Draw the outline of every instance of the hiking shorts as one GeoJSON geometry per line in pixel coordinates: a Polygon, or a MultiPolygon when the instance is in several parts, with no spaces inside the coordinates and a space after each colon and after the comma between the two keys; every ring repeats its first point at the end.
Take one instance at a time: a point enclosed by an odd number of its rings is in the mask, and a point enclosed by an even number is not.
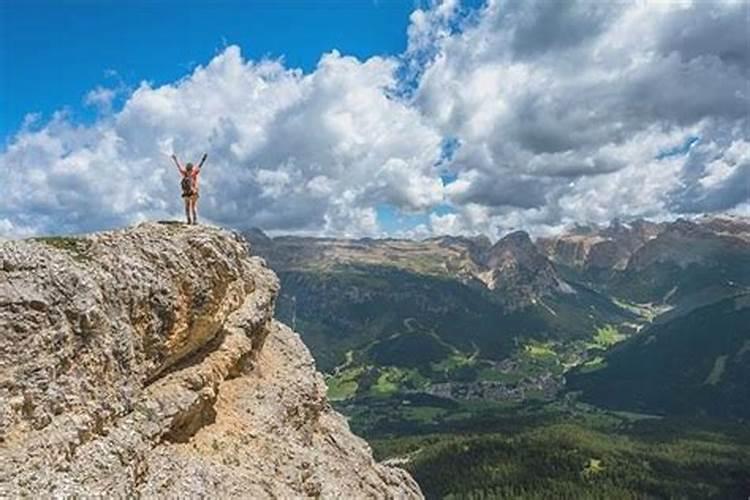
{"type": "Polygon", "coordinates": [[[190,193],[183,193],[182,196],[185,200],[186,201],[196,201],[199,197],[199,195],[197,191],[196,192],[190,193]]]}

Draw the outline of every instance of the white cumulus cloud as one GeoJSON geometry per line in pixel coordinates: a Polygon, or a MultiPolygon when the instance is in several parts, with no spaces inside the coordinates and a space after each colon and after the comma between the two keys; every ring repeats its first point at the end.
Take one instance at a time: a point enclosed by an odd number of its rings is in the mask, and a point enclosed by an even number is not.
{"type": "Polygon", "coordinates": [[[32,115],[0,154],[0,237],[96,230],[147,219],[180,217],[179,178],[168,157],[175,151],[183,161],[196,161],[204,151],[210,155],[201,182],[200,213],[208,220],[238,228],[257,226],[276,232],[357,236],[383,234],[378,208],[384,205],[413,218],[415,228],[398,227],[399,234],[484,233],[496,237],[506,230],[524,228],[540,233],[554,231],[571,221],[603,222],[615,217],[662,217],[720,211],[744,213],[750,205],[749,44],[746,2],[714,1],[571,2],[490,0],[474,11],[457,0],[447,0],[413,11],[405,54],[361,60],[335,52],[322,55],[316,68],[307,74],[279,62],[244,60],[238,47],[231,45],[178,81],[157,87],[145,82],[135,89],[96,87],[83,100],[102,111],[94,124],[80,125],[59,112],[45,124],[32,115]]]}
{"type": "MultiPolygon", "coordinates": [[[[236,46],[231,46],[181,81],[155,88],[145,82],[130,95],[121,110],[89,126],[78,126],[61,115],[38,130],[21,130],[0,157],[0,167],[8,174],[0,189],[4,203],[0,211],[1,229],[18,234],[88,231],[150,218],[176,217],[181,213],[178,176],[168,156],[176,151],[183,161],[196,161],[205,150],[209,155],[201,183],[200,212],[210,220],[240,228],[257,225],[271,230],[355,235],[375,233],[378,229],[375,206],[386,201],[404,210],[423,210],[442,200],[442,186],[434,166],[439,157],[441,138],[414,108],[390,95],[398,64],[393,60],[375,57],[363,62],[334,52],[323,56],[316,70],[307,75],[274,61],[245,61],[236,46]]],[[[104,102],[106,95],[96,90],[89,96],[92,103],[104,102]]]]}
{"type": "Polygon", "coordinates": [[[445,192],[457,210],[456,217],[435,217],[434,229],[470,232],[489,229],[491,235],[517,226],[546,232],[572,220],[604,222],[614,217],[662,217],[682,213],[728,210],[750,198],[746,151],[737,146],[748,139],[750,40],[747,29],[747,2],[570,2],[489,0],[477,15],[463,20],[460,32],[445,35],[445,10],[435,5],[433,16],[421,15],[413,24],[415,52],[432,45],[431,60],[424,62],[414,99],[416,105],[444,135],[461,143],[448,166],[458,179],[445,192]],[[468,206],[484,206],[485,217],[467,217],[468,206]],[[683,145],[697,137],[698,143],[689,150],[683,145]],[[428,18],[436,27],[423,26],[428,18]]]}

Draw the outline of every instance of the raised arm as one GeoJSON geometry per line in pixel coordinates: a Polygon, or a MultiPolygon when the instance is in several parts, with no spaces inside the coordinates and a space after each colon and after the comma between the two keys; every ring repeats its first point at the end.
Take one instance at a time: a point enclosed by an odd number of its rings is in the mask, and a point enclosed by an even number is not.
{"type": "Polygon", "coordinates": [[[172,154],[171,157],[174,162],[176,165],[180,173],[183,175],[185,174],[185,170],[180,164],[175,154],[172,154]]]}

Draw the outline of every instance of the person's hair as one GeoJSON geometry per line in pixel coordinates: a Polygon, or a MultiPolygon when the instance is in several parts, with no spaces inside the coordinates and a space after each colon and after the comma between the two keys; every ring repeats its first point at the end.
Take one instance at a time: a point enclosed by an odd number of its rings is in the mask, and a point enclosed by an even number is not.
{"type": "Polygon", "coordinates": [[[193,164],[189,162],[186,165],[186,169],[191,169],[193,168],[193,164]]]}

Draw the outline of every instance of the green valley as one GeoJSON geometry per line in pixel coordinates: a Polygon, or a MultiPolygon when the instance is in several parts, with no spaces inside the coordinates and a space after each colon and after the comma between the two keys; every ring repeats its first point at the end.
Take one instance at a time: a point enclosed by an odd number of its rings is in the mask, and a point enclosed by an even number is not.
{"type": "Polygon", "coordinates": [[[635,223],[532,241],[525,233],[512,233],[494,244],[483,238],[444,237],[425,240],[343,240],[283,237],[254,239],[254,250],[265,256],[281,278],[282,288],[276,314],[299,330],[326,376],[330,400],[348,417],[353,430],[371,441],[379,457],[410,469],[429,498],[745,498],[750,491],[750,440],[744,422],[750,415],[750,371],[750,224],[710,220],[701,222],[635,223]]]}

